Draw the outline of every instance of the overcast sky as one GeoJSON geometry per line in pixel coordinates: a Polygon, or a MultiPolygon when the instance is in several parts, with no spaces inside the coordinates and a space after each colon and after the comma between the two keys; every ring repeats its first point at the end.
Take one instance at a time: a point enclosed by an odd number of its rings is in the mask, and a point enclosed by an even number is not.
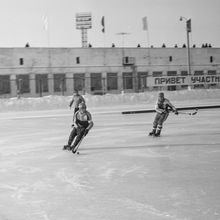
{"type": "Polygon", "coordinates": [[[92,29],[88,29],[88,42],[95,47],[110,47],[112,43],[119,47],[123,45],[124,40],[124,47],[136,47],[139,42],[143,46],[148,46],[148,39],[150,44],[160,48],[164,42],[168,47],[172,47],[176,44],[181,47],[186,41],[186,23],[179,20],[180,16],[192,19],[192,32],[190,37],[191,43],[200,46],[204,43],[211,43],[213,47],[220,47],[220,0],[0,0],[0,25],[1,29],[0,40],[0,47],[23,47],[28,41],[32,47],[81,47],[81,34],[80,30],[76,30],[75,14],[82,12],[92,12],[92,29]],[[148,31],[144,31],[142,25],[142,18],[147,16],[148,22],[148,31]],[[105,23],[106,31],[104,35],[101,30],[101,17],[105,15],[105,23]],[[47,32],[44,28],[44,23],[41,16],[47,16],[48,20],[48,27],[47,32]],[[124,36],[117,35],[121,32],[130,33],[124,36]]]}

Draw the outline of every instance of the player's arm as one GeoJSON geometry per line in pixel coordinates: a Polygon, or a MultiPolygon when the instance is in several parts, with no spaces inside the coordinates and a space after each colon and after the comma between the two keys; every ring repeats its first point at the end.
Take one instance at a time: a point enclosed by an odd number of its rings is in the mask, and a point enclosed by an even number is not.
{"type": "Polygon", "coordinates": [[[82,102],[86,103],[84,98],[83,97],[82,95],[81,98],[81,102],[82,102]]]}
{"type": "Polygon", "coordinates": [[[70,109],[74,101],[74,99],[73,97],[69,104],[70,109]]]}
{"type": "Polygon", "coordinates": [[[157,102],[155,106],[155,110],[156,112],[161,114],[165,112],[165,110],[159,107],[158,102],[157,102]]]}
{"type": "Polygon", "coordinates": [[[94,124],[92,120],[91,114],[88,112],[87,113],[88,120],[87,120],[89,124],[87,128],[86,128],[84,132],[84,136],[86,136],[91,128],[92,128],[94,124]]]}
{"type": "Polygon", "coordinates": [[[77,129],[78,128],[77,119],[77,111],[74,115],[73,120],[73,126],[77,129]]]}
{"type": "Polygon", "coordinates": [[[85,128],[89,130],[88,131],[93,127],[94,123],[93,123],[91,114],[88,112],[87,111],[88,117],[88,122],[89,124],[87,128],[85,128]]]}
{"type": "Polygon", "coordinates": [[[178,112],[174,105],[168,100],[165,101],[167,101],[167,105],[170,107],[173,112],[175,112],[175,114],[178,114],[178,112]]]}

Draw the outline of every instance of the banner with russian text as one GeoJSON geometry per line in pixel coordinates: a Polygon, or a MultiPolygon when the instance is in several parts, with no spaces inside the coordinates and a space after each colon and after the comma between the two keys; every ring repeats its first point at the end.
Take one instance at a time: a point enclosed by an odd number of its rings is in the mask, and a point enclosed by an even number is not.
{"type": "Polygon", "coordinates": [[[146,83],[148,87],[155,86],[153,87],[160,86],[169,86],[176,85],[174,86],[183,85],[192,85],[211,84],[219,84],[220,82],[220,76],[218,75],[194,75],[192,76],[173,76],[155,77],[148,77],[146,78],[147,82],[146,83]]]}

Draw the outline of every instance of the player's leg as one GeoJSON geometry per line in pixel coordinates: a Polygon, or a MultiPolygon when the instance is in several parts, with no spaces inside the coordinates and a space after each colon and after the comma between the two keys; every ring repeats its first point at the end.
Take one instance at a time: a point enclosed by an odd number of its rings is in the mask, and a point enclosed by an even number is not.
{"type": "Polygon", "coordinates": [[[78,132],[73,145],[71,148],[71,149],[73,152],[75,148],[83,137],[85,129],[86,128],[81,128],[79,132],[78,130],[78,132]]]}
{"type": "Polygon", "coordinates": [[[149,134],[150,136],[155,135],[158,124],[158,122],[159,118],[160,118],[158,113],[157,113],[154,120],[153,124],[153,128],[151,132],[149,134]]]}
{"type": "Polygon", "coordinates": [[[73,141],[77,134],[77,131],[75,127],[74,126],[69,136],[68,142],[66,146],[65,144],[63,148],[64,150],[69,149],[71,148],[71,145],[73,141]]]}
{"type": "Polygon", "coordinates": [[[162,131],[164,121],[166,120],[169,114],[167,113],[163,114],[162,113],[158,121],[157,129],[155,135],[156,136],[160,136],[161,134],[161,129],[162,131]]]}

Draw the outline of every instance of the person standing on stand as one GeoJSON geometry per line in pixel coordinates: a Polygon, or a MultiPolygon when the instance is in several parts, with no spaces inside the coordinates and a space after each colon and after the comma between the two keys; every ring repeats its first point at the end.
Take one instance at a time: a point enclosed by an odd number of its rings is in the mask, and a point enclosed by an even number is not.
{"type": "Polygon", "coordinates": [[[79,109],[79,104],[83,102],[85,103],[85,100],[82,95],[80,95],[77,89],[75,89],[73,95],[73,96],[70,102],[69,106],[71,109],[72,105],[74,109],[74,115],[79,109]]]}
{"type": "Polygon", "coordinates": [[[153,124],[153,128],[151,132],[150,131],[149,136],[160,136],[164,121],[168,118],[169,114],[170,110],[171,111],[175,112],[176,115],[178,115],[178,113],[177,109],[173,106],[169,100],[164,97],[164,93],[162,92],[161,91],[158,95],[158,99],[155,106],[156,114],[153,124]]]}

